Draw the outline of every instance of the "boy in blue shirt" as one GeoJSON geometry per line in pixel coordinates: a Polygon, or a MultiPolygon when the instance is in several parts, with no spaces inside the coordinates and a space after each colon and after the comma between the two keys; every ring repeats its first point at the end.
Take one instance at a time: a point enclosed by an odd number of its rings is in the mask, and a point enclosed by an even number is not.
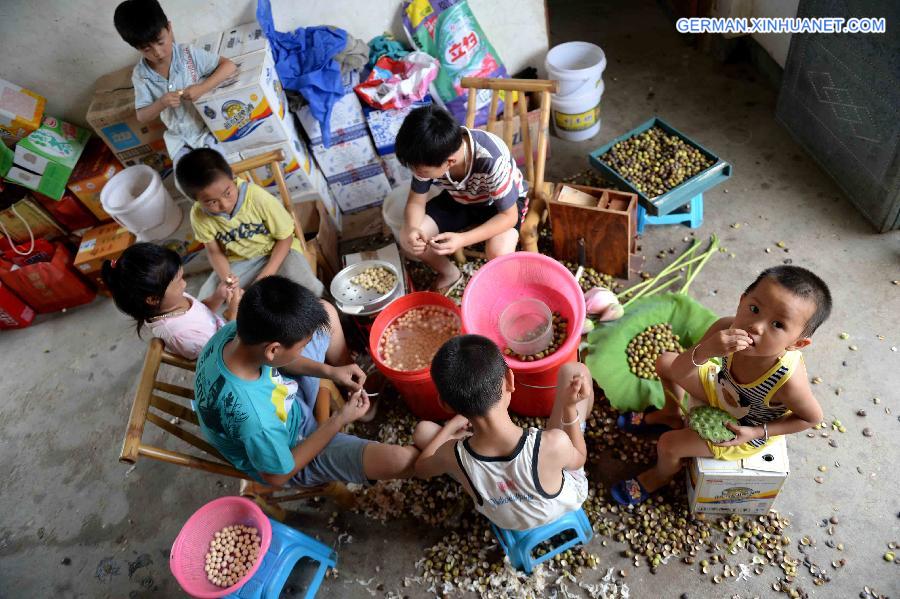
{"type": "Polygon", "coordinates": [[[309,392],[304,379],[320,375],[314,366],[324,360],[328,342],[330,323],[328,314],[318,299],[310,291],[286,278],[274,275],[257,282],[247,288],[239,306],[237,320],[223,326],[206,345],[197,362],[195,385],[195,404],[202,434],[230,463],[253,479],[278,487],[287,485],[307,487],[337,481],[363,484],[373,480],[411,477],[419,452],[415,447],[383,444],[340,433],[343,427],[365,415],[370,405],[368,397],[361,389],[351,394],[344,407],[319,426],[312,415],[317,393],[309,392]],[[278,369],[289,369],[292,374],[301,374],[299,382],[281,375],[278,369]]]}
{"type": "Polygon", "coordinates": [[[135,94],[136,119],[143,124],[159,116],[167,128],[164,138],[168,152],[174,164],[192,148],[208,147],[219,150],[219,143],[206,126],[192,102],[231,77],[237,70],[235,64],[227,58],[216,56],[200,48],[175,43],[171,23],[156,0],[124,0],[114,12],[114,24],[121,37],[141,53],[142,58],[134,68],[132,78],[135,94]]]}

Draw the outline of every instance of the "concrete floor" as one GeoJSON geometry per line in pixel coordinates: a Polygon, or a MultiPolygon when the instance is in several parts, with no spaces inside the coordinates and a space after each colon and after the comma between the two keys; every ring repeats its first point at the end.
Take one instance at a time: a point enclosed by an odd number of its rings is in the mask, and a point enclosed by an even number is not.
{"type": "MultiPolygon", "coordinates": [[[[836,309],[805,354],[810,374],[825,381],[814,388],[828,418],[840,418],[849,429],[832,449],[824,439],[797,435],[790,442],[791,475],[775,506],[792,519],[791,537],[807,534],[819,542],[810,556],[823,565],[840,556],[824,545],[825,532],[817,523],[835,513],[842,520],[836,539],[844,542],[847,566],[832,573],[832,583],[815,588],[803,572],[798,580],[812,597],[857,597],[865,584],[893,597],[900,595],[900,570],[882,560],[888,542],[900,540],[894,457],[899,455],[900,353],[890,349],[900,344],[900,288],[890,282],[900,278],[900,233],[877,236],[828,178],[773,119],[777,93],[746,65],[722,65],[686,45],[653,1],[634,2],[551,2],[552,41],[587,40],[601,44],[608,56],[601,134],[579,145],[553,139],[548,177],[556,180],[586,167],[585,153],[658,113],[734,165],[734,177],[706,195],[706,219],[697,236],[717,233],[734,258],[722,253],[712,259],[693,285],[693,295],[719,314],[731,314],[742,289],[760,270],[788,258],[815,271],[831,284],[836,309]],[[823,485],[813,482],[819,464],[829,466],[823,485]],[[861,436],[864,425],[876,432],[871,438],[861,436]],[[864,419],[854,414],[862,407],[869,413],[864,419]],[[775,247],[784,240],[790,254],[775,247]]],[[[108,300],[44,319],[30,329],[0,334],[3,375],[0,385],[0,514],[0,598],[74,597],[181,597],[167,567],[168,549],[184,520],[205,501],[237,491],[234,482],[146,460],[131,469],[116,461],[145,344],[108,300]]],[[[340,549],[341,577],[324,584],[321,597],[371,597],[355,580],[376,577],[390,590],[415,572],[414,562],[441,534],[406,521],[374,525],[359,515],[346,515],[339,525],[356,540],[340,549]]],[[[749,581],[713,587],[695,568],[673,561],[650,577],[645,569],[633,571],[627,581],[632,597],[679,597],[770,596],[778,571],[771,569],[749,581]]],[[[642,240],[648,271],[657,272],[662,262],[654,256],[660,249],[681,246],[686,227],[653,227],[642,240]]],[[[338,536],[325,525],[332,507],[302,507],[291,523],[332,543],[338,536]]],[[[602,548],[597,537],[590,549],[601,557],[601,569],[585,576],[592,581],[608,567],[628,567],[617,542],[602,548]]],[[[607,484],[624,466],[603,456],[590,457],[607,484]]],[[[424,588],[401,588],[412,597],[426,596],[424,588]]]]}

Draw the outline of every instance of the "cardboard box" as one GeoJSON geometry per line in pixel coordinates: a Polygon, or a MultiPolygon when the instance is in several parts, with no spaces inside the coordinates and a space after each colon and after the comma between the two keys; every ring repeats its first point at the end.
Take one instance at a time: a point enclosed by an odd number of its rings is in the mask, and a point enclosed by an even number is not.
{"type": "Polygon", "coordinates": [[[342,226],[340,230],[340,236],[341,240],[350,240],[380,234],[384,234],[387,230],[382,214],[382,202],[363,208],[354,211],[342,212],[341,217],[342,226]]]}
{"type": "Polygon", "coordinates": [[[82,156],[69,179],[69,188],[90,211],[101,221],[106,221],[111,219],[101,205],[100,196],[101,190],[112,177],[124,169],[113,153],[100,139],[94,138],[88,144],[82,156]]]}
{"type": "Polygon", "coordinates": [[[129,247],[135,242],[135,236],[126,229],[117,223],[113,222],[93,228],[84,234],[73,263],[75,267],[89,279],[98,284],[98,288],[102,286],[102,279],[100,275],[102,265],[105,260],[111,260],[117,258],[129,247]]]}
{"type": "Polygon", "coordinates": [[[85,119],[123,165],[128,166],[146,164],[159,171],[164,178],[172,171],[172,162],[167,152],[163,138],[166,129],[161,120],[157,119],[148,123],[138,123],[135,114],[135,99],[131,79],[132,67],[126,67],[99,78],[95,84],[93,97],[85,119]]]}
{"type": "Polygon", "coordinates": [[[0,78],[0,139],[11,146],[34,131],[40,126],[46,103],[46,99],[36,93],[4,80],[0,78]]]}
{"type": "Polygon", "coordinates": [[[376,204],[380,204],[391,190],[388,180],[380,163],[374,163],[355,170],[349,171],[328,179],[329,188],[338,208],[345,213],[350,212],[376,204]]]}
{"type": "Polygon", "coordinates": [[[65,191],[67,181],[84,149],[90,135],[89,131],[49,116],[44,118],[40,127],[16,144],[13,166],[5,176],[10,180],[55,199],[60,199],[65,191]]]}
{"type": "Polygon", "coordinates": [[[225,31],[220,36],[221,42],[218,48],[218,53],[225,58],[232,59],[262,50],[270,53],[269,42],[258,23],[254,21],[225,31]]]}
{"type": "MultiPolygon", "coordinates": [[[[334,104],[330,118],[331,134],[330,142],[334,144],[343,141],[360,137],[359,130],[364,130],[368,136],[368,128],[363,110],[358,98],[355,93],[347,93],[334,104]]],[[[310,140],[310,144],[314,148],[323,144],[322,133],[320,125],[310,112],[308,104],[299,109],[297,115],[303,128],[310,140]]]]}
{"type": "Polygon", "coordinates": [[[333,143],[327,148],[322,145],[313,144],[310,148],[321,171],[328,180],[349,171],[356,170],[371,165],[375,165],[383,171],[383,167],[377,155],[373,144],[365,128],[358,128],[352,134],[341,137],[341,141],[333,143]]]}
{"type": "Polygon", "coordinates": [[[773,441],[767,448],[751,457],[737,461],[718,460],[710,458],[694,458],[691,462],[686,475],[689,505],[692,512],[715,513],[764,514],[768,512],[789,474],[789,466],[785,438],[781,436],[773,441]]]}
{"type": "MultiPolygon", "coordinates": [[[[254,147],[240,152],[240,159],[247,159],[274,150],[280,149],[284,152],[286,159],[281,165],[292,200],[296,202],[315,200],[316,196],[327,190],[327,183],[325,179],[293,125],[292,115],[288,114],[289,120],[284,121],[284,129],[288,136],[286,141],[279,143],[254,147]]],[[[251,176],[254,181],[271,193],[277,195],[278,190],[273,171],[268,166],[264,166],[253,170],[251,176]]]]}
{"type": "Polygon", "coordinates": [[[235,59],[238,69],[236,75],[198,100],[194,104],[209,129],[223,145],[223,151],[227,153],[240,152],[256,146],[282,143],[290,139],[294,125],[284,117],[287,113],[287,102],[270,55],[263,50],[235,59]]]}
{"type": "Polygon", "coordinates": [[[419,107],[428,105],[432,103],[430,96],[426,96],[423,100],[414,103],[402,109],[386,110],[380,110],[364,106],[364,114],[378,154],[383,156],[395,152],[395,139],[403,122],[411,111],[419,107]]]}
{"type": "Polygon", "coordinates": [[[381,157],[385,172],[392,189],[402,186],[407,186],[410,184],[412,177],[411,171],[400,163],[395,154],[389,154],[381,157]]]}
{"type": "Polygon", "coordinates": [[[190,45],[200,48],[215,55],[220,55],[220,48],[223,36],[222,32],[217,32],[215,33],[211,33],[197,38],[190,43],[190,45]]]}

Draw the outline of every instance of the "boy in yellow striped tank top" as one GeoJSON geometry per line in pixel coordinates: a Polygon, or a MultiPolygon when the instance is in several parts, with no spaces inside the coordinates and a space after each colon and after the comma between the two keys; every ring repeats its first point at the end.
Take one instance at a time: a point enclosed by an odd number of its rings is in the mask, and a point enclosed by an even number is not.
{"type": "Polygon", "coordinates": [[[800,350],[811,343],[811,335],[829,316],[832,303],[828,286],[812,272],[796,266],[777,266],[764,270],[742,295],[735,316],[722,318],[715,322],[696,345],[682,353],[666,352],[657,359],[656,367],[666,395],[666,406],[657,412],[625,414],[619,418],[619,426],[629,432],[665,429],[657,444],[658,460],[655,466],[634,478],[618,482],[611,490],[613,498],[621,504],[632,505],[646,500],[652,493],[666,485],[681,469],[683,460],[695,457],[738,460],[759,452],[777,436],[806,430],[822,420],[823,411],[812,393],[800,350]],[[738,419],[738,425],[725,425],[735,434],[732,440],[720,443],[705,441],[693,430],[684,426],[677,401],[686,391],[695,402],[703,400],[730,413],[738,419]],[[721,357],[721,366],[709,360],[721,357]]]}

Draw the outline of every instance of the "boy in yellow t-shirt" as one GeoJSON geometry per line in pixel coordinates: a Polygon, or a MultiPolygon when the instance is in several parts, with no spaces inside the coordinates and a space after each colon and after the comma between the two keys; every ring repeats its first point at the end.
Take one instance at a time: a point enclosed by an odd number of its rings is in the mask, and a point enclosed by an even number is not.
{"type": "Polygon", "coordinates": [[[277,199],[256,184],[234,177],[232,170],[221,154],[211,149],[201,148],[190,151],[179,162],[176,168],[176,178],[183,191],[196,200],[191,212],[191,223],[195,238],[205,244],[214,272],[204,284],[199,293],[202,298],[214,291],[220,280],[232,285],[246,286],[265,277],[276,274],[286,277],[307,288],[318,296],[322,295],[324,286],[316,277],[302,253],[299,241],[294,235],[294,220],[277,199]]]}

